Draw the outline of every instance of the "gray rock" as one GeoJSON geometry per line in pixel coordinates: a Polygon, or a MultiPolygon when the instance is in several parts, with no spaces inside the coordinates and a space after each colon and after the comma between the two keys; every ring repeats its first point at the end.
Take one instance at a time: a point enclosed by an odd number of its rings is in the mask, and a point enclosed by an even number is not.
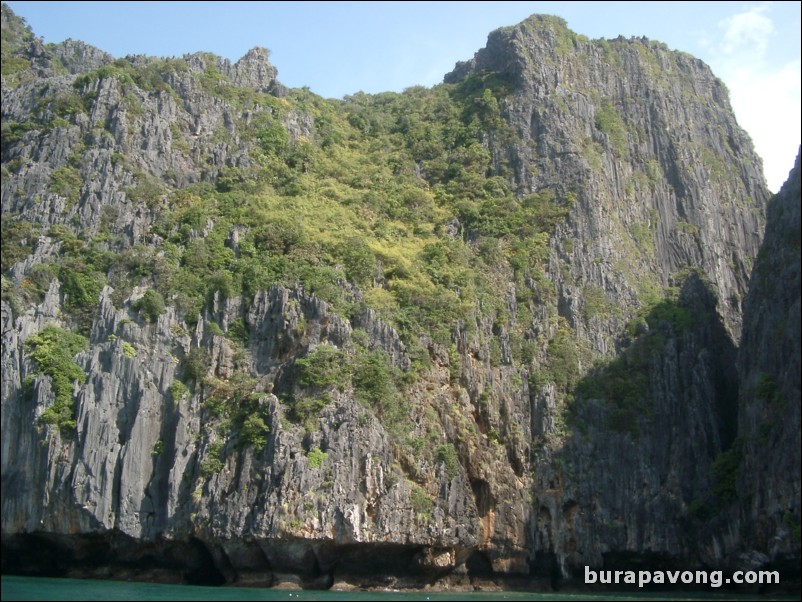
{"type": "MultiPolygon", "coordinates": [[[[9,37],[31,66],[2,87],[3,121],[29,124],[3,150],[2,212],[40,227],[32,253],[4,274],[2,310],[2,519],[4,571],[51,565],[73,575],[308,587],[404,587],[434,582],[462,587],[520,575],[539,584],[581,579],[582,566],[673,563],[684,568],[762,566],[798,560],[799,492],[799,164],[781,193],[770,201],[751,142],[735,122],[724,87],[699,60],[644,39],[585,42],[554,18],[536,16],[490,34],[487,47],[445,77],[452,85],[492,73],[512,89],[499,108],[510,135],[482,134],[495,170],[522,196],[551,191],[569,215],[550,238],[542,273],[519,278],[499,267],[505,308],[511,316],[532,315],[524,334],[532,362],[515,362],[515,334],[507,325],[467,315],[455,330],[450,348],[422,335],[410,343],[369,308],[348,319],[304,289],[272,286],[248,299],[216,296],[191,329],[171,305],[151,324],[130,308],[149,284],[126,291],[106,286],[89,318],[89,347],[74,358],[87,376],[75,386],[77,430],[72,438],[38,421],[56,398],[50,377],[38,373],[24,342],[48,325],[69,326],[61,284],[53,279],[43,298],[7,299],[6,285],[21,287],[40,265],[61,252],[55,225],[108,236],[110,252],[161,243],[153,228],[171,192],[198,183],[221,185],[227,177],[250,178],[253,119],[274,115],[264,96],[285,93],[265,50],[256,47],[235,63],[201,52],[170,63],[146,57],[126,58],[135,68],[155,67],[158,79],[139,85],[113,77],[78,77],[112,62],[103,52],[71,40],[49,48],[27,35],[9,37]],[[427,366],[404,392],[409,434],[400,438],[350,386],[331,389],[320,413],[301,425],[293,409],[302,395],[296,362],[324,343],[351,351],[356,337],[371,351],[382,351],[403,374],[413,369],[412,349],[429,357],[427,366]],[[562,336],[571,341],[577,381],[570,392],[542,377],[562,336]],[[715,460],[739,448],[734,500],[721,500],[715,460]],[[51,178],[58,169],[75,169],[81,184],[72,193],[52,190],[51,178]],[[86,109],[59,118],[47,98],[78,96],[86,109]],[[245,414],[267,426],[262,447],[243,437],[245,414]],[[205,373],[189,375],[185,360],[200,350],[209,358],[205,373]],[[248,327],[247,341],[231,341],[229,328],[239,319],[248,327]],[[231,99],[236,90],[255,101],[244,109],[231,99]],[[656,304],[670,287],[679,287],[675,298],[656,304]],[[220,414],[217,403],[248,409],[220,414]],[[86,564],[101,553],[103,568],[86,564]],[[761,249],[766,208],[769,227],[761,249]],[[433,449],[418,454],[418,441],[433,449]]],[[[289,140],[319,143],[313,116],[290,107],[282,121],[289,140]]],[[[445,224],[445,234],[475,245],[478,237],[456,219],[445,224]]],[[[3,5],[3,37],[21,26],[3,5]]],[[[226,245],[240,254],[242,232],[234,227],[226,245]]],[[[190,241],[210,234],[211,220],[187,233],[190,241]]],[[[349,297],[361,301],[361,291],[344,284],[349,297]]]]}

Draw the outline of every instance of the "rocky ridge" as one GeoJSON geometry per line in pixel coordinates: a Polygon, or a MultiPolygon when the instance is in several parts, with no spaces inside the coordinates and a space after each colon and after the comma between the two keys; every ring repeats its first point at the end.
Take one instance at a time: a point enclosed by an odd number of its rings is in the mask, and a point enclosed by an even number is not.
{"type": "MultiPolygon", "coordinates": [[[[75,384],[75,435],[41,423],[60,390],[32,357],[30,339],[50,325],[77,330],[63,276],[52,280],[33,302],[19,292],[71,242],[56,230],[79,225],[83,239],[114,237],[115,253],[160,243],[159,214],[167,195],[198,184],[243,188],[259,165],[257,127],[290,144],[328,146],[325,121],[289,98],[264,50],[254,49],[236,64],[202,53],[170,61],[133,56],[122,62],[76,41],[43,46],[3,7],[4,53],[27,61],[3,77],[2,215],[37,225],[38,232],[18,239],[30,252],[11,262],[3,275],[2,486],[3,570],[58,574],[132,576],[198,582],[269,584],[293,580],[309,588],[348,584],[404,587],[432,583],[464,587],[506,577],[554,585],[579,578],[583,565],[617,567],[633,561],[678,566],[787,566],[799,557],[799,482],[785,476],[800,456],[765,471],[756,467],[799,446],[799,343],[792,336],[775,360],[765,323],[782,332],[799,319],[798,252],[792,233],[772,233],[772,224],[798,223],[799,172],[769,205],[769,235],[759,257],[768,194],[749,138],[735,124],[724,87],[702,62],[644,39],[587,41],[554,18],[537,16],[489,35],[487,47],[445,77],[446,85],[502,87],[497,114],[477,135],[490,157],[491,175],[507,180],[521,198],[547,190],[566,200],[567,216],[549,236],[543,271],[520,279],[500,265],[508,314],[532,316],[521,331],[534,350],[528,364],[515,359],[515,327],[472,312],[452,328],[450,347],[427,336],[404,337],[369,305],[347,314],[298,285],[272,286],[251,296],[214,294],[195,322],[187,319],[176,298],[150,321],[137,308],[150,286],[104,286],[83,321],[88,345],[74,358],[87,380],[75,384]],[[422,348],[428,367],[403,387],[411,439],[400,439],[381,406],[366,406],[358,378],[328,388],[320,412],[299,421],[298,400],[306,399],[303,361],[332,348],[357,362],[379,352],[400,375],[410,374],[422,348]],[[721,467],[738,452],[736,490],[730,498],[721,467]],[[214,405],[220,398],[246,409],[232,415],[214,405]],[[432,455],[414,453],[415,440],[432,442],[432,455]],[[790,298],[760,297],[780,285],[790,298]],[[772,218],[773,212],[794,213],[797,221],[772,218]],[[57,185],[70,170],[78,182],[57,185]],[[53,553],[35,556],[43,541],[53,553]]],[[[445,231],[478,247],[480,235],[459,212],[445,231]]],[[[241,254],[241,229],[233,228],[225,245],[241,254]]],[[[215,224],[199,223],[189,238],[210,236],[215,224]]],[[[416,169],[432,182],[431,165],[421,160],[416,169]]],[[[357,299],[360,288],[341,283],[357,299]]]]}

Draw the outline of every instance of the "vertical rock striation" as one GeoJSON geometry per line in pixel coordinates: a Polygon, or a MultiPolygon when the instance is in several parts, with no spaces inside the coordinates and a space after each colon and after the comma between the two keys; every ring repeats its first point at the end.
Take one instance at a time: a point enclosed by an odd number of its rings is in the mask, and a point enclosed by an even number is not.
{"type": "Polygon", "coordinates": [[[412,139],[415,125],[392,102],[418,102],[419,90],[379,98],[385,111],[366,120],[358,112],[362,96],[335,103],[282,87],[264,49],[255,48],[235,63],[202,52],[177,59],[115,59],[78,41],[45,46],[3,5],[3,100],[2,497],[3,571],[216,583],[380,586],[481,585],[493,579],[545,585],[580,579],[582,567],[673,566],[791,566],[799,556],[799,168],[771,203],[752,144],[736,123],[723,85],[702,62],[645,39],[587,40],[553,17],[536,16],[490,34],[487,46],[444,78],[446,105],[410,104],[427,125],[451,111],[470,123],[445,137],[473,137],[438,166],[431,138],[412,139]],[[322,223],[313,247],[295,248],[293,222],[272,230],[235,221],[251,199],[273,196],[301,211],[326,198],[339,202],[335,217],[391,214],[365,268],[358,244],[332,243],[322,223]],[[527,224],[537,263],[514,268],[513,213],[493,239],[481,230],[483,213],[441,182],[485,152],[490,158],[475,187],[526,207],[549,207],[554,227],[527,224]],[[410,336],[408,323],[428,290],[408,273],[409,304],[401,308],[389,281],[413,265],[393,245],[429,259],[427,278],[454,279],[460,318],[410,336]],[[447,271],[465,257],[494,257],[491,295],[465,299],[476,284],[447,271]],[[258,278],[289,257],[337,274],[327,282],[258,278]],[[218,261],[203,244],[217,240],[223,260],[209,289],[185,276],[182,288],[159,284],[193,261],[199,273],[218,261]],[[246,273],[260,288],[235,290],[225,266],[257,252],[262,263],[246,273]],[[57,337],[82,331],[87,343],[71,358],[43,346],[41,332],[57,337]],[[414,179],[414,190],[381,199],[383,174],[414,179]],[[385,160],[392,168],[367,184],[353,165],[385,160]],[[429,217],[406,228],[400,206],[422,213],[433,197],[438,204],[429,217]],[[315,162],[327,163],[327,179],[315,180],[315,162]],[[354,156],[365,138],[380,148],[354,156]],[[339,290],[339,302],[322,300],[327,287],[339,290]],[[399,148],[384,148],[383,127],[399,148]],[[200,285],[197,307],[185,292],[200,285]],[[79,368],[85,379],[58,377],[79,368]],[[210,198],[218,213],[200,210],[210,198]]]}
{"type": "Polygon", "coordinates": [[[800,155],[780,192],[772,198],[768,206],[766,234],[752,274],[749,293],[744,303],[744,327],[738,359],[740,390],[738,413],[738,439],[730,452],[737,466],[729,476],[733,481],[737,515],[720,545],[746,548],[746,564],[766,562],[786,573],[794,574],[800,559],[800,374],[800,214],[800,155]],[[733,530],[737,527],[740,537],[734,537],[733,530]]]}

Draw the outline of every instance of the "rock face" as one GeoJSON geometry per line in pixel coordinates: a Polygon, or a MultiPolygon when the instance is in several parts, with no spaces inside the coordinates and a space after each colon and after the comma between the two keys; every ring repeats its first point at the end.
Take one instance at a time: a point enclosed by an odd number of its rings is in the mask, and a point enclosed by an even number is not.
{"type": "MultiPolygon", "coordinates": [[[[546,586],[579,580],[584,566],[627,568],[633,564],[681,567],[782,566],[784,579],[799,575],[799,161],[783,191],[770,200],[749,138],[737,127],[723,86],[702,62],[644,39],[585,41],[556,17],[535,17],[491,34],[487,46],[444,78],[456,111],[477,116],[464,149],[441,168],[402,114],[390,130],[417,160],[407,164],[397,148],[355,160],[335,126],[348,122],[350,142],[378,140],[386,115],[366,119],[357,110],[364,98],[335,103],[282,87],[266,51],[258,47],[234,64],[202,52],[181,59],[130,57],[119,61],[77,41],[45,46],[3,5],[2,571],[304,587],[469,585],[504,579],[546,586]],[[490,240],[480,220],[464,209],[435,225],[416,223],[407,239],[427,233],[451,251],[487,255],[496,248],[492,295],[471,298],[455,323],[442,322],[447,338],[403,329],[422,292],[406,306],[387,301],[390,280],[407,267],[390,250],[374,256],[365,268],[352,241],[316,249],[338,254],[330,289],[308,285],[309,279],[257,278],[279,256],[299,259],[292,222],[255,232],[236,209],[259,195],[286,189],[282,202],[336,199],[339,212],[357,207],[356,190],[379,188],[378,177],[367,186],[351,163],[388,160],[391,178],[413,178],[415,191],[403,198],[417,213],[433,195],[439,217],[461,204],[436,174],[457,172],[485,153],[489,159],[478,188],[509,188],[522,203],[556,199],[560,220],[531,237],[538,267],[514,268],[509,235],[490,240]],[[258,248],[268,249],[253,269],[260,286],[235,290],[225,269],[210,272],[215,283],[191,299],[187,264],[204,271],[217,260],[205,243],[216,240],[228,266],[258,248]],[[337,177],[315,180],[327,159],[337,177]],[[169,276],[184,279],[183,289],[159,284],[169,276]],[[209,197],[218,213],[200,212],[209,197]]],[[[448,279],[447,262],[421,243],[431,278],[448,279]]],[[[362,205],[352,216],[390,211],[380,203],[362,205]]]]}
{"type": "MultiPolygon", "coordinates": [[[[652,280],[666,287],[677,272],[689,266],[702,269],[713,284],[727,328],[737,341],[740,331],[740,301],[745,293],[749,266],[742,263],[756,254],[762,234],[764,208],[767,198],[758,160],[748,139],[733,118],[726,89],[703,62],[646,39],[589,42],[570,32],[558,18],[535,16],[517,26],[498,30],[489,35],[487,47],[446,77],[446,82],[488,73],[514,83],[516,91],[503,110],[519,138],[514,145],[495,145],[494,153],[514,166],[516,183],[524,191],[560,186],[575,195],[578,206],[561,235],[575,242],[572,249],[559,248],[576,282],[601,287],[610,300],[620,307],[632,305],[652,280]],[[724,165],[735,175],[727,178],[724,165]],[[729,199],[745,199],[740,205],[729,199]]],[[[575,316],[582,313],[583,290],[567,285],[557,288],[563,302],[575,316]]],[[[586,335],[604,353],[605,343],[598,327],[586,335]]]]}
{"type": "MultiPolygon", "coordinates": [[[[778,568],[799,565],[800,415],[800,155],[782,190],[769,202],[765,239],[755,264],[744,309],[744,329],[738,360],[741,392],[738,415],[738,440],[731,453],[741,458],[736,477],[736,491],[739,502],[737,524],[745,532],[743,536],[756,553],[768,558],[778,568]]],[[[725,545],[734,545],[725,538],[725,545]]]]}
{"type": "MultiPolygon", "coordinates": [[[[199,346],[210,349],[221,384],[231,373],[233,348],[224,336],[204,333],[202,328],[177,338],[173,333],[182,328],[171,311],[149,326],[131,322],[127,311],[115,309],[105,289],[90,337],[90,349],[78,359],[89,379],[79,395],[78,436],[74,442],[54,437],[32,442],[30,430],[16,430],[10,425],[35,423],[37,407],[21,399],[20,388],[5,380],[3,420],[9,436],[3,442],[15,465],[4,468],[5,533],[66,533],[90,535],[117,532],[138,540],[217,541],[219,555],[227,561],[217,569],[232,577],[243,571],[262,571],[262,581],[273,571],[316,577],[337,565],[345,574],[365,571],[363,552],[348,549],[359,543],[395,546],[410,555],[433,544],[448,549],[476,545],[479,520],[464,478],[441,479],[445,508],[435,508],[426,522],[412,510],[412,482],[398,478],[388,438],[379,422],[346,394],[325,407],[312,434],[289,423],[284,405],[271,393],[258,396],[258,413],[271,428],[263,449],[215,446],[221,438],[208,425],[216,421],[199,395],[175,396],[178,357],[199,346]],[[223,461],[212,476],[204,465],[208,460],[223,461]],[[126,357],[123,340],[138,350],[135,357],[126,357]]],[[[247,309],[254,357],[259,359],[258,372],[272,381],[307,349],[325,343],[348,345],[352,328],[315,298],[276,287],[256,297],[247,309]],[[306,320],[310,327],[299,335],[297,320],[306,320]]],[[[3,317],[10,334],[4,353],[20,363],[13,372],[27,374],[20,341],[27,333],[17,332],[9,315],[3,317]]],[[[39,377],[33,385],[36,397],[48,395],[47,379],[39,377]]],[[[220,310],[224,322],[242,309],[235,301],[220,310]]],[[[42,306],[57,307],[58,293],[55,289],[42,306]]],[[[440,556],[430,559],[436,569],[443,563],[440,556]]],[[[42,323],[55,319],[55,314],[42,314],[42,323]]]]}
{"type": "Polygon", "coordinates": [[[586,399],[576,405],[574,423],[578,432],[559,450],[542,460],[537,470],[533,497],[539,506],[534,534],[538,547],[556,550],[562,575],[580,575],[585,565],[624,568],[634,554],[678,559],[695,553],[688,524],[697,518],[688,510],[712,497],[712,466],[715,456],[730,445],[734,437],[738,383],[733,369],[735,349],[715,311],[715,295],[699,277],[694,274],[685,282],[674,309],[690,321],[683,323],[650,316],[651,330],[600,373],[586,376],[579,386],[586,399]],[[646,361],[648,379],[639,384],[635,364],[646,361]],[[627,383],[609,388],[608,380],[622,378],[621,370],[626,370],[627,383]],[[641,386],[637,398],[630,391],[641,386]],[[662,521],[653,521],[650,516],[662,516],[662,521]]]}

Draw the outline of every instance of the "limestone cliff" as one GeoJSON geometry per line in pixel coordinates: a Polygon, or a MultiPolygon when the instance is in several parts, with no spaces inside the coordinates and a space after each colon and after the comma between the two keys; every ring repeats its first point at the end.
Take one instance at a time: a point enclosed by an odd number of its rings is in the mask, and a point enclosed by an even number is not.
{"type": "Polygon", "coordinates": [[[738,414],[738,438],[728,452],[730,458],[740,462],[727,483],[736,500],[737,519],[718,543],[725,546],[739,546],[738,539],[733,537],[732,530],[736,524],[750,548],[746,561],[753,563],[768,562],[782,570],[799,565],[800,557],[800,414],[800,221],[800,155],[781,191],[769,202],[765,240],[757,257],[744,307],[744,329],[738,360],[740,387],[738,414]]]}
{"type": "MultiPolygon", "coordinates": [[[[347,582],[367,586],[469,585],[514,578],[549,586],[576,578],[583,565],[616,567],[628,562],[728,567],[746,552],[759,565],[798,556],[799,542],[785,536],[799,524],[799,452],[793,481],[779,462],[758,481],[747,475],[799,443],[799,344],[772,355],[766,327],[798,332],[798,236],[769,231],[747,294],[752,261],[758,256],[769,194],[751,143],[732,115],[725,88],[702,62],[644,39],[586,41],[555,18],[537,16],[490,34],[487,46],[433,89],[330,101],[282,86],[265,50],[256,48],[234,64],[204,52],[177,59],[114,58],[81,43],[43,44],[3,6],[2,570],[263,585],[293,579],[312,588],[347,582]],[[771,297],[771,287],[782,287],[790,302],[771,297]]],[[[798,171],[768,211],[799,215],[798,171]]]]}

